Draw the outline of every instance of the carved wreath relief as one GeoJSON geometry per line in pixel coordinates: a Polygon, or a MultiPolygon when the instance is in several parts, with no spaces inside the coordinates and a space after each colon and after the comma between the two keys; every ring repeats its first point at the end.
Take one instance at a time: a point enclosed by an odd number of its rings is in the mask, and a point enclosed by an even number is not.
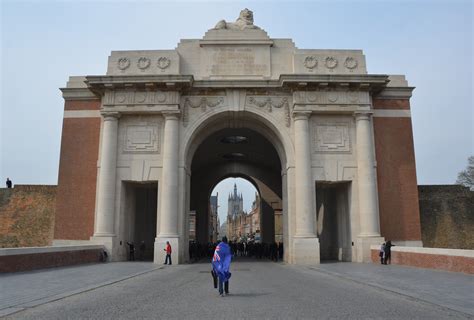
{"type": "Polygon", "coordinates": [[[344,63],[344,66],[352,72],[352,70],[356,68],[358,64],[357,60],[351,57],[347,57],[344,63]]]}
{"type": "Polygon", "coordinates": [[[123,71],[123,70],[127,69],[130,65],[130,59],[129,59],[125,57],[124,58],[120,58],[117,63],[119,69],[123,71]]]}
{"type": "MultiPolygon", "coordinates": [[[[152,63],[151,59],[146,57],[141,57],[136,60],[136,65],[139,70],[144,71],[150,67],[152,63]]],[[[171,64],[171,60],[167,57],[161,57],[156,60],[157,66],[163,73],[171,64]]],[[[123,57],[117,60],[117,68],[122,71],[123,71],[129,68],[131,64],[131,59],[127,57],[123,57]]]]}
{"type": "Polygon", "coordinates": [[[330,56],[325,59],[325,65],[328,69],[332,69],[336,68],[338,64],[338,60],[334,57],[330,56]]]}
{"type": "Polygon", "coordinates": [[[137,65],[137,67],[142,71],[146,69],[150,66],[151,62],[150,58],[142,57],[138,60],[137,65]]]}
{"type": "Polygon", "coordinates": [[[248,98],[248,105],[254,105],[260,108],[265,108],[271,113],[273,108],[284,108],[285,114],[286,126],[289,127],[291,123],[290,114],[290,110],[288,101],[287,97],[280,98],[274,97],[256,97],[252,96],[248,98]]]}
{"type": "Polygon", "coordinates": [[[218,106],[224,102],[224,97],[198,97],[192,98],[187,96],[184,101],[183,112],[183,126],[186,127],[189,121],[189,108],[195,109],[200,108],[203,113],[209,108],[214,108],[218,106]]]}
{"type": "Polygon", "coordinates": [[[313,70],[317,65],[318,62],[315,56],[307,56],[304,61],[303,63],[306,68],[310,70],[308,71],[313,71],[313,70]]]}
{"type": "Polygon", "coordinates": [[[163,71],[170,66],[171,62],[169,58],[165,57],[160,57],[158,60],[157,64],[159,68],[163,71]]]}

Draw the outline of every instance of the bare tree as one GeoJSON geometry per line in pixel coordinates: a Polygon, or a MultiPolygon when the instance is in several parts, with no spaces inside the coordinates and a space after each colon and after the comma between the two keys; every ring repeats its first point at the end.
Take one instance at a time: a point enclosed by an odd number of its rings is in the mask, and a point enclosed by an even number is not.
{"type": "Polygon", "coordinates": [[[460,184],[470,188],[470,190],[474,191],[474,156],[470,156],[468,159],[468,165],[466,169],[460,172],[459,173],[456,182],[458,184],[460,184]]]}

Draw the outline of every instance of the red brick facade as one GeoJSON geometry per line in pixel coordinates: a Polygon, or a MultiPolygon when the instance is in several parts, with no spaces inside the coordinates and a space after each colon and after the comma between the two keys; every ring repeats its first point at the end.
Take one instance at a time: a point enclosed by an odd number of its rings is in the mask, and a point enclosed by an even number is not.
{"type": "MultiPolygon", "coordinates": [[[[420,218],[419,209],[415,159],[411,118],[407,117],[374,117],[374,133],[377,168],[377,175],[379,202],[381,234],[388,240],[421,240],[420,218]]],[[[374,109],[409,110],[409,99],[373,99],[374,109]]]]}
{"type": "MultiPolygon", "coordinates": [[[[65,118],[63,124],[57,197],[54,239],[88,240],[93,234],[96,190],[97,168],[101,119],[97,118],[65,118]]],[[[98,110],[100,106],[100,100],[91,100],[87,101],[66,101],[65,110],[98,110]]]]}

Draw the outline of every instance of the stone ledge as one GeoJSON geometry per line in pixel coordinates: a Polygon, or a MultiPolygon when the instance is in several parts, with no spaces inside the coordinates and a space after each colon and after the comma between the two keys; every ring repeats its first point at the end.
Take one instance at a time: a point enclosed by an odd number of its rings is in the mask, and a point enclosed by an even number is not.
{"type": "MultiPolygon", "coordinates": [[[[474,250],[453,249],[431,248],[407,247],[392,247],[391,264],[404,265],[423,268],[436,269],[457,272],[461,272],[470,274],[474,274],[474,250]]],[[[380,263],[380,259],[379,254],[380,246],[374,244],[371,248],[371,257],[373,263],[380,263]]]]}
{"type": "Polygon", "coordinates": [[[90,263],[96,263],[106,260],[103,255],[104,247],[100,245],[83,245],[81,246],[42,247],[24,248],[14,248],[0,249],[0,273],[28,271],[37,269],[66,266],[90,263]]]}
{"type": "Polygon", "coordinates": [[[65,245],[63,246],[58,246],[36,247],[31,247],[9,248],[0,248],[0,256],[6,256],[28,254],[51,253],[56,252],[71,251],[84,250],[103,249],[103,245],[65,245]]]}

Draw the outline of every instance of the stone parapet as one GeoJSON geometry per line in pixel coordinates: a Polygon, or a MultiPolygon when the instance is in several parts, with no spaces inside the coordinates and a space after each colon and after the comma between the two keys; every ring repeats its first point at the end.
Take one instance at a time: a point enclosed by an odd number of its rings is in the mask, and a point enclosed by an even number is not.
{"type": "Polygon", "coordinates": [[[79,246],[44,247],[12,248],[0,249],[0,273],[25,271],[46,268],[98,262],[105,260],[103,253],[105,248],[100,245],[83,245],[79,246]]]}
{"type": "MultiPolygon", "coordinates": [[[[474,250],[451,249],[433,248],[410,247],[396,246],[391,249],[391,264],[403,265],[423,268],[436,269],[457,272],[461,272],[470,274],[474,274],[474,250]]],[[[371,245],[371,257],[373,263],[380,263],[379,251],[380,249],[380,245],[371,245]]]]}

